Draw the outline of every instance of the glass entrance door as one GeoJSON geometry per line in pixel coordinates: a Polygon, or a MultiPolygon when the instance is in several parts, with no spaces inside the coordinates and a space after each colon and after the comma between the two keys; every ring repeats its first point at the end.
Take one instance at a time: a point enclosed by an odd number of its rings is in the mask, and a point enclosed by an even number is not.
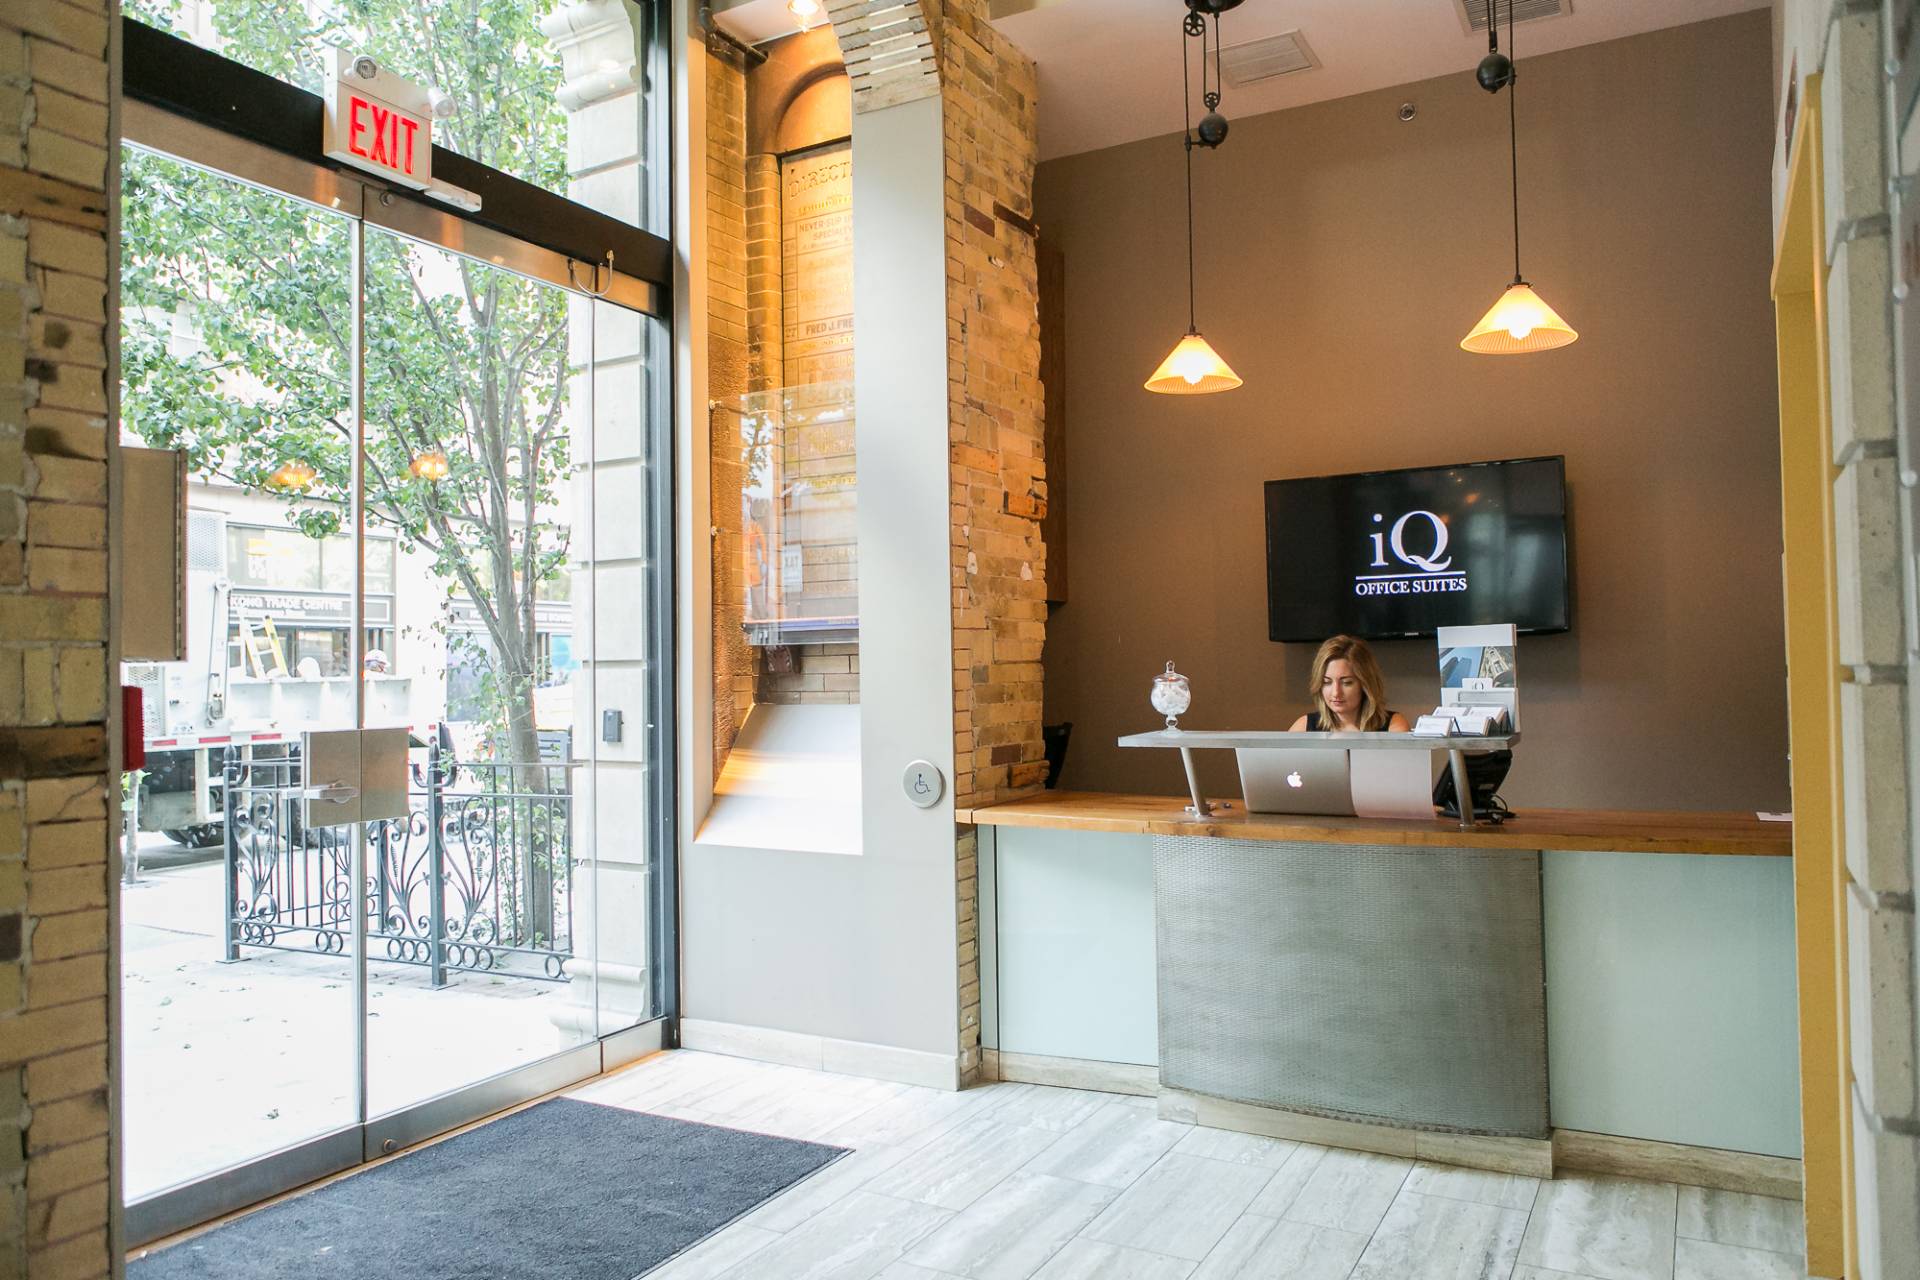
{"type": "Polygon", "coordinates": [[[367,1026],[369,1113],[390,1113],[595,1039],[591,966],[582,963],[587,874],[574,807],[588,761],[572,708],[592,641],[573,626],[573,568],[591,550],[578,511],[577,459],[590,456],[593,423],[569,399],[568,290],[386,230],[369,227],[366,238],[366,508],[370,528],[391,529],[409,589],[396,596],[395,649],[371,658],[398,680],[432,691],[429,705],[381,707],[370,722],[405,723],[425,710],[441,728],[426,745],[415,786],[419,801],[406,822],[381,824],[369,833],[380,902],[370,956],[396,963],[371,966],[367,1026]]]}
{"type": "Polygon", "coordinates": [[[144,800],[123,900],[128,1238],[148,1240],[545,1092],[638,1052],[659,1007],[662,715],[664,678],[653,369],[662,331],[648,288],[325,171],[257,155],[246,184],[188,162],[235,151],[216,134],[149,110],[129,108],[128,135],[172,154],[130,148],[125,159],[125,442],[188,452],[195,602],[189,660],[125,673],[148,688],[148,741],[197,752],[131,783],[144,800]],[[315,789],[361,782],[322,771],[301,742],[320,730],[400,731],[408,740],[406,800],[395,812],[337,825],[311,806],[315,789]],[[594,787],[601,766],[623,770],[612,786],[594,787]],[[604,814],[618,815],[618,836],[602,840],[604,814]]]}
{"type": "Polygon", "coordinates": [[[190,467],[187,661],[129,665],[123,679],[143,690],[147,767],[128,776],[121,928],[125,1196],[133,1202],[279,1152],[310,1149],[324,1165],[355,1144],[338,1136],[358,1124],[351,827],[311,826],[303,802],[302,733],[356,728],[355,672],[349,660],[355,540],[339,526],[352,432],[353,220],[153,153],[129,149],[123,162],[123,443],[186,451],[190,467]]]}

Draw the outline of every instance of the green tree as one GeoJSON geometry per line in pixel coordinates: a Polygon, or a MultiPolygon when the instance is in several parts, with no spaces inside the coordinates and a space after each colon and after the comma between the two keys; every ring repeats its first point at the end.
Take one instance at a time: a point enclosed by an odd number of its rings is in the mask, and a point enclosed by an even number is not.
{"type": "MultiPolygon", "coordinates": [[[[538,759],[532,690],[540,678],[534,602],[563,589],[568,532],[553,513],[572,464],[565,416],[567,314],[562,291],[370,228],[365,233],[366,506],[368,519],[430,554],[436,574],[473,604],[485,631],[494,726],[515,762],[538,759]],[[448,461],[444,478],[423,478],[409,469],[415,458],[438,454],[448,461]]],[[[185,449],[195,470],[285,498],[288,521],[316,538],[337,532],[346,514],[352,466],[350,227],[344,220],[153,155],[129,151],[123,170],[123,406],[129,427],[155,447],[185,449]],[[287,463],[303,463],[315,473],[303,488],[274,487],[287,463]]],[[[443,146],[552,190],[565,180],[565,116],[555,96],[561,73],[525,0],[336,0],[311,6],[270,0],[216,0],[212,17],[223,55],[318,92],[327,44],[373,53],[388,68],[453,96],[458,110],[435,128],[443,146]]],[[[179,0],[132,0],[129,16],[172,30],[179,0]]]]}

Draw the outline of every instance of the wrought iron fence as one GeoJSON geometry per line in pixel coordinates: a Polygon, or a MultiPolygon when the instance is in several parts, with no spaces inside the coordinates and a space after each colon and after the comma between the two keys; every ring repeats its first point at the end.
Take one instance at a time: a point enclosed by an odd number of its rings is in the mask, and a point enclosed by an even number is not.
{"type": "Polygon", "coordinates": [[[565,983],[573,953],[572,764],[546,761],[530,764],[454,763],[435,745],[427,748],[425,768],[414,766],[408,815],[364,824],[366,883],[358,896],[352,890],[351,847],[354,825],[307,828],[301,820],[302,762],[296,757],[261,759],[230,747],[225,755],[226,957],[238,960],[246,947],[344,955],[350,949],[355,903],[365,912],[368,959],[429,968],[434,986],[445,985],[448,971],[475,971],[565,983]]]}

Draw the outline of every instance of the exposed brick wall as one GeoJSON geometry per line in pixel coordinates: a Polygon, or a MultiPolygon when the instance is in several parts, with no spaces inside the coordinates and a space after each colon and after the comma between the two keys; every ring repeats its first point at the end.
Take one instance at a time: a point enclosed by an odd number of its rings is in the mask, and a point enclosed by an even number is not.
{"type": "Polygon", "coordinates": [[[759,700],[771,703],[790,704],[845,704],[859,702],[859,647],[857,643],[794,646],[794,671],[785,673],[763,673],[760,678],[759,700]]]}
{"type": "Polygon", "coordinates": [[[108,191],[115,178],[107,115],[111,7],[103,3],[45,1],[0,7],[0,1127],[0,1276],[86,1278],[109,1273],[109,748],[107,484],[111,400],[109,302],[114,259],[108,231],[108,191]]]}
{"type": "Polygon", "coordinates": [[[980,0],[948,0],[939,36],[947,175],[946,205],[951,468],[956,804],[977,805],[1031,793],[1044,783],[1041,652],[1045,634],[1045,550],[1039,524],[1046,511],[1035,226],[1032,221],[1032,183],[1037,154],[1035,69],[1033,63],[990,27],[980,0]]]}

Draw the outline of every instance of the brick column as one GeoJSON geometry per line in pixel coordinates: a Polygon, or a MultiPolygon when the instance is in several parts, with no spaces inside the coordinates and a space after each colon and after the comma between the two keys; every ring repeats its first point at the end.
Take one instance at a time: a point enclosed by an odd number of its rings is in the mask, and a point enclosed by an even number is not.
{"type": "MultiPolygon", "coordinates": [[[[989,25],[985,0],[922,0],[921,13],[874,50],[863,5],[837,0],[828,7],[848,62],[856,114],[939,94],[947,178],[945,220],[947,296],[955,804],[971,807],[1034,792],[1046,779],[1041,729],[1046,557],[1040,529],[1047,502],[1038,320],[1037,229],[1032,219],[1032,185],[1037,153],[1035,64],[989,25]]],[[[974,827],[955,831],[956,991],[962,1080],[981,1078],[977,839],[974,827]]]]}
{"type": "Polygon", "coordinates": [[[84,1],[9,5],[0,12],[0,1121],[11,1133],[0,1144],[0,1276],[92,1278],[109,1274],[109,942],[110,779],[107,489],[114,393],[111,281],[117,259],[109,231],[109,192],[116,177],[108,120],[110,6],[84,1]]]}

